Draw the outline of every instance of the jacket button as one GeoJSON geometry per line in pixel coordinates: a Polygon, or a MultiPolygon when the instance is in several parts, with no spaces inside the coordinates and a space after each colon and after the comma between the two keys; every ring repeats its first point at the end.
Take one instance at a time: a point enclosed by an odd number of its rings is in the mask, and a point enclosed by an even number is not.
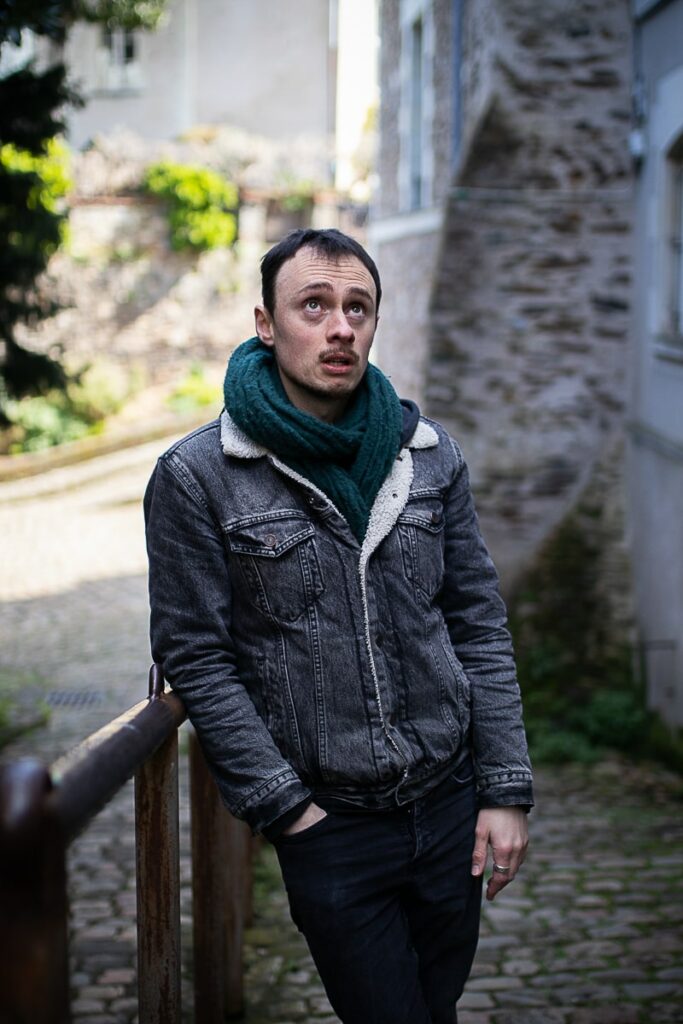
{"type": "Polygon", "coordinates": [[[273,534],[267,534],[264,539],[264,545],[273,550],[277,545],[277,537],[273,534]]]}
{"type": "Polygon", "coordinates": [[[441,519],[441,515],[438,511],[433,511],[431,514],[431,521],[433,524],[437,524],[440,520],[441,519]]]}

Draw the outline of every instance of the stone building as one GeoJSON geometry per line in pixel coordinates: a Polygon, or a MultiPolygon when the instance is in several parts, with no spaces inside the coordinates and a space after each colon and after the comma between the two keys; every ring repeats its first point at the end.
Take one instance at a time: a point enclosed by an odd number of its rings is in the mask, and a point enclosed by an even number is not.
{"type": "Polygon", "coordinates": [[[630,37],[630,15],[626,0],[549,0],[541,6],[531,0],[386,0],[382,7],[382,106],[380,164],[382,186],[371,238],[387,283],[379,343],[380,358],[400,390],[413,395],[462,439],[475,477],[482,517],[509,586],[597,472],[615,478],[624,413],[631,276],[630,37]]]}
{"type": "Polygon", "coordinates": [[[630,505],[629,523],[640,636],[651,701],[668,721],[683,725],[683,1],[636,0],[634,61],[637,126],[635,138],[641,162],[637,179],[634,311],[634,358],[632,370],[629,461],[630,505]]]}
{"type": "Polygon", "coordinates": [[[587,543],[581,548],[603,637],[616,649],[634,649],[629,565],[624,537],[624,428],[628,387],[630,309],[632,289],[633,162],[631,152],[632,16],[625,0],[383,0],[380,17],[381,40],[380,192],[369,237],[387,289],[378,338],[378,357],[401,393],[416,398],[425,410],[443,421],[461,441],[471,470],[480,517],[508,597],[515,596],[558,529],[574,516],[587,543]]]}

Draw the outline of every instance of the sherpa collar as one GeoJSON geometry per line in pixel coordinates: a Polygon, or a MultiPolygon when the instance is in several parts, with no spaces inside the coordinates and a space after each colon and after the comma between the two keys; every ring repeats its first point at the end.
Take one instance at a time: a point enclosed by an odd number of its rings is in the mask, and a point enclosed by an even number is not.
{"type": "MultiPolygon", "coordinates": [[[[390,472],[382,484],[371,509],[368,527],[361,546],[359,569],[362,586],[365,587],[365,573],[368,560],[379,544],[391,531],[408,499],[413,477],[412,450],[427,449],[438,445],[438,435],[432,426],[420,419],[413,435],[401,450],[390,472]]],[[[285,475],[317,493],[334,507],[337,514],[341,515],[330,499],[309,481],[302,477],[265,448],[255,442],[244,433],[224,410],[221,416],[221,443],[224,454],[245,459],[268,456],[275,467],[285,475]]]]}
{"type": "MultiPolygon", "coordinates": [[[[221,444],[224,454],[239,458],[260,458],[271,454],[268,449],[255,442],[239,428],[224,409],[220,417],[221,439],[221,444]]],[[[435,447],[438,443],[438,436],[434,428],[424,421],[419,420],[414,433],[404,448],[417,450],[435,447]]]]}

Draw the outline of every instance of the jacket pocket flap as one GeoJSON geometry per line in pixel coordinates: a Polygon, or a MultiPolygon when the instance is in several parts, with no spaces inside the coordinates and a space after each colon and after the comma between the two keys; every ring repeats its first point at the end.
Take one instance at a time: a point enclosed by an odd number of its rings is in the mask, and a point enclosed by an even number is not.
{"type": "Polygon", "coordinates": [[[232,552],[267,558],[277,558],[292,547],[313,536],[315,532],[313,524],[305,519],[288,517],[235,525],[228,532],[228,542],[232,552]]]}
{"type": "Polygon", "coordinates": [[[444,527],[444,518],[443,505],[437,501],[427,504],[415,504],[409,503],[398,518],[398,524],[413,525],[437,534],[444,527]]]}

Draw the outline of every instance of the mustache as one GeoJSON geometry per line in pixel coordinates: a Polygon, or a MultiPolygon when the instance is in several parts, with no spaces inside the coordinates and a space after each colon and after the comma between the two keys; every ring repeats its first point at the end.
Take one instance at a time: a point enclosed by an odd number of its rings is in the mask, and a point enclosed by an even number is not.
{"type": "Polygon", "coordinates": [[[353,365],[358,364],[358,356],[356,352],[343,349],[336,349],[338,350],[327,351],[322,354],[319,358],[321,362],[335,361],[340,359],[353,365]]]}

